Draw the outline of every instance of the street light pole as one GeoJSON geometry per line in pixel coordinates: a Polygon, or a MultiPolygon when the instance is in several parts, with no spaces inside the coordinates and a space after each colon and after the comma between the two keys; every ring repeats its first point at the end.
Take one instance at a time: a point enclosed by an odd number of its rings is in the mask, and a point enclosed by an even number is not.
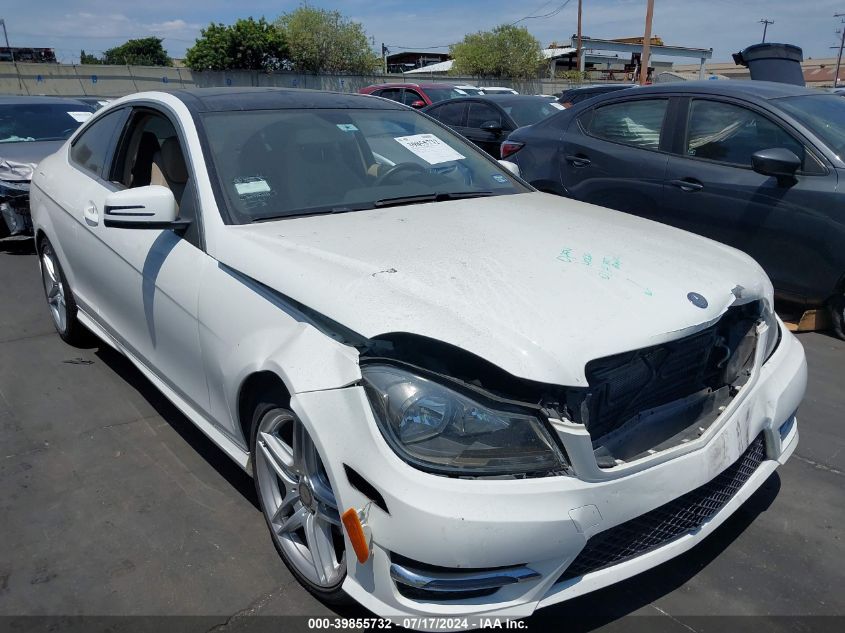
{"type": "MultiPolygon", "coordinates": [[[[840,29],[842,33],[840,43],[839,50],[835,72],[834,83],[834,88],[838,87],[840,67],[842,58],[843,50],[843,46],[845,46],[845,25],[840,29]]],[[[838,18],[843,16],[845,14],[841,13],[838,13],[833,16],[838,18]]]]}
{"type": "Polygon", "coordinates": [[[759,23],[763,23],[764,27],[762,42],[765,43],[766,39],[767,28],[769,24],[774,24],[774,21],[769,20],[764,18],[764,19],[759,20],[759,23]]]}
{"type": "Polygon", "coordinates": [[[6,46],[9,50],[13,64],[15,61],[14,52],[11,48],[9,43],[8,36],[4,19],[0,18],[0,25],[2,25],[3,29],[6,46]]]}
{"type": "Polygon", "coordinates": [[[639,83],[643,85],[647,84],[650,49],[650,44],[652,29],[652,25],[654,4],[654,0],[648,0],[647,7],[645,29],[641,60],[639,83]]]}

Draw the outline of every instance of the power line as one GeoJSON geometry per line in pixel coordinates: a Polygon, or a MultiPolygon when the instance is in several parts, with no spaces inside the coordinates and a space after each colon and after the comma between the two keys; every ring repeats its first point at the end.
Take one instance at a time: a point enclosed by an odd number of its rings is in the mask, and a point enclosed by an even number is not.
{"type": "MultiPolygon", "coordinates": [[[[508,24],[511,26],[528,19],[537,19],[554,17],[560,13],[572,0],[566,0],[561,5],[552,11],[542,15],[528,15],[508,24]]],[[[457,42],[444,45],[429,46],[423,47],[403,46],[392,44],[386,44],[387,47],[403,50],[423,51],[444,48],[449,48],[457,43],[457,42]]],[[[537,8],[532,13],[542,10],[552,2],[550,0],[537,8]]]]}

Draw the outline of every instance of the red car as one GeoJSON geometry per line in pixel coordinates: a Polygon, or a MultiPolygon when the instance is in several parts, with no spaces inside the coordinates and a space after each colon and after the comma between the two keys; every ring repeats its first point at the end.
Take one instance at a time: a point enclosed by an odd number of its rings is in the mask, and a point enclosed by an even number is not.
{"type": "Polygon", "coordinates": [[[482,93],[476,88],[440,83],[385,83],[383,84],[371,85],[359,90],[359,93],[384,97],[415,108],[419,108],[452,98],[482,93]]]}

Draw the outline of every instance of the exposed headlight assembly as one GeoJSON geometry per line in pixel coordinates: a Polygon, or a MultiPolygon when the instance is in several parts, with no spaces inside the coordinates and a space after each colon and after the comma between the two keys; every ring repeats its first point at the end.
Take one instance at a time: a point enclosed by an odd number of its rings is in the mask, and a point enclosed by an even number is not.
{"type": "Polygon", "coordinates": [[[565,457],[540,419],[527,410],[521,410],[496,403],[482,403],[483,397],[472,398],[431,380],[396,366],[385,364],[372,364],[361,367],[365,389],[384,437],[401,458],[420,469],[451,475],[538,475],[565,470],[565,457]]]}

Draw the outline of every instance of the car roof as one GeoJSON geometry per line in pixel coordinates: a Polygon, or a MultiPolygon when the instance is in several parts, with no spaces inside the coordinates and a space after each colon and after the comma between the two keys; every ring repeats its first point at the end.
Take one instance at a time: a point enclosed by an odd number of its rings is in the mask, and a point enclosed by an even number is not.
{"type": "Polygon", "coordinates": [[[406,109],[401,104],[363,94],[347,93],[302,89],[261,87],[253,88],[238,88],[225,87],[177,90],[171,93],[182,101],[191,109],[198,112],[209,112],[249,110],[300,109],[386,109],[391,110],[406,109]]]}
{"type": "Polygon", "coordinates": [[[389,83],[375,84],[366,87],[369,88],[377,89],[388,88],[419,88],[423,89],[444,88],[451,88],[463,86],[470,87],[476,87],[465,84],[442,83],[434,82],[419,82],[415,83],[411,82],[402,83],[396,82],[389,83]]]}
{"type": "Polygon", "coordinates": [[[564,93],[591,92],[611,91],[625,89],[637,86],[639,84],[625,83],[617,83],[615,84],[596,84],[585,86],[581,86],[570,88],[564,91],[564,93]]]}
{"type": "Polygon", "coordinates": [[[502,94],[485,94],[481,95],[471,95],[456,97],[432,104],[429,108],[455,102],[491,102],[499,104],[516,103],[523,101],[533,100],[548,103],[549,98],[544,96],[532,95],[502,94]]]}
{"type": "Polygon", "coordinates": [[[0,96],[0,105],[16,105],[39,104],[65,104],[70,106],[79,105],[83,105],[87,106],[89,105],[75,98],[69,97],[39,96],[21,96],[7,95],[5,96],[0,96]]]}
{"type": "Polygon", "coordinates": [[[754,97],[762,99],[772,99],[793,96],[826,94],[820,91],[790,84],[752,80],[699,80],[686,82],[674,82],[640,87],[636,94],[687,93],[740,97],[754,97]]]}

